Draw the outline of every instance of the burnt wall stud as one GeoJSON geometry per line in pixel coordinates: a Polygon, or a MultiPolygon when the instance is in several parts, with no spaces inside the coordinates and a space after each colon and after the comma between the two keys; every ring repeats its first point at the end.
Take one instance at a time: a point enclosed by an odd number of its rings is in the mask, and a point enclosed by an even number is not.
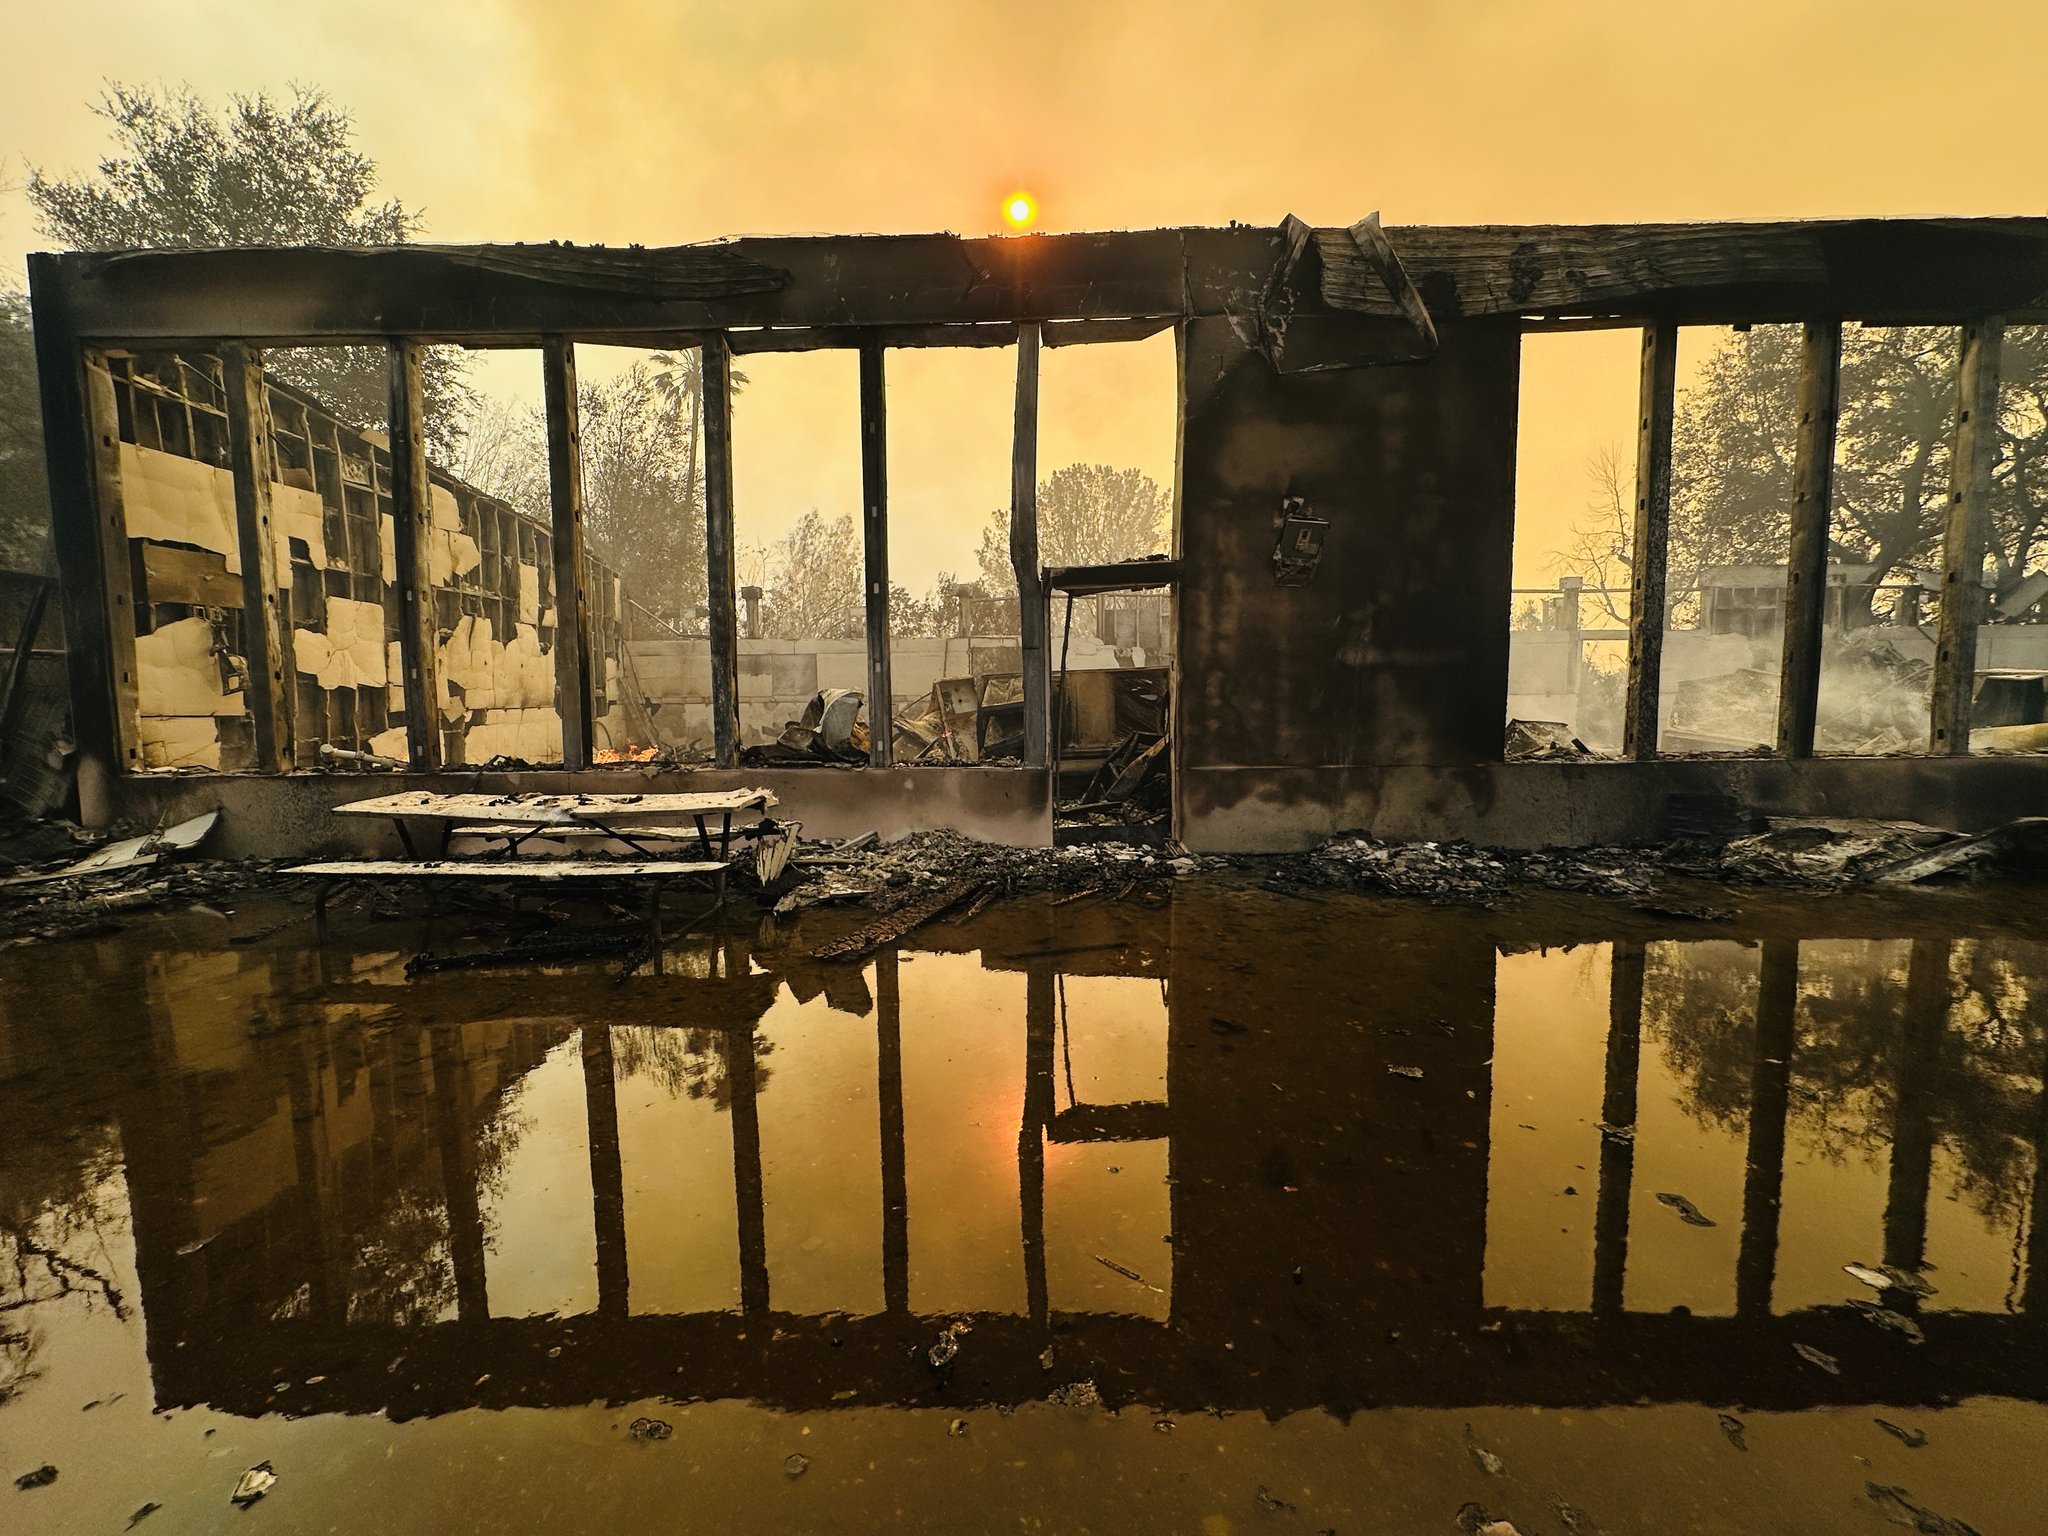
{"type": "Polygon", "coordinates": [[[294,709],[296,674],[288,591],[280,587],[277,542],[273,519],[270,425],[260,351],[242,342],[226,342],[220,350],[226,402],[242,592],[242,639],[247,669],[247,703],[254,732],[257,769],[270,774],[294,767],[294,709]]]}

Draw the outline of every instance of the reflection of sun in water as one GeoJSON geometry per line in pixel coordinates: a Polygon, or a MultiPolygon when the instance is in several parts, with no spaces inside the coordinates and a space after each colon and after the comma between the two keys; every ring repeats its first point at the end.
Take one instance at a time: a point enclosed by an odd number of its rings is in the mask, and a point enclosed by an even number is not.
{"type": "Polygon", "coordinates": [[[1018,190],[1004,201],[1003,210],[1005,219],[1014,228],[1026,228],[1035,221],[1038,211],[1037,203],[1030,193],[1018,190]]]}

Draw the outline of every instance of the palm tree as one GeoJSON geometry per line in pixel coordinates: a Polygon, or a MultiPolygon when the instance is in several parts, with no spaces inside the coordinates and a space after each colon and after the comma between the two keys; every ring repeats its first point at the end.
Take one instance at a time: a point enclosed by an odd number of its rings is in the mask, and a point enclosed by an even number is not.
{"type": "MultiPolygon", "coordinates": [[[[702,347],[676,353],[658,352],[651,355],[651,361],[658,366],[650,382],[671,415],[678,417],[687,412],[688,430],[685,457],[685,486],[694,503],[700,504],[703,493],[701,445],[703,394],[702,347]]],[[[736,396],[748,382],[745,373],[732,369],[729,374],[731,390],[736,396]]]]}

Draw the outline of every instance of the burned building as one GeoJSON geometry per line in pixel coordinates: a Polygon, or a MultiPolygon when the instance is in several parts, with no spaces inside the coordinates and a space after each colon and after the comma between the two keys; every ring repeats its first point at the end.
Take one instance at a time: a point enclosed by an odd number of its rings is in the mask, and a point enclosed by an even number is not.
{"type": "Polygon", "coordinates": [[[1056,593],[1170,590],[1172,832],[1193,850],[1293,850],[1341,829],[1512,846],[1645,840],[1663,834],[1674,795],[1723,794],[1755,812],[1865,814],[1979,829],[2034,808],[2048,782],[2048,759],[1971,753],[1978,625],[2002,326],[2048,318],[2048,220],[2015,219],[1716,225],[1315,228],[1286,224],[969,240],[948,235],[749,239],[663,250],[502,246],[98,253],[30,260],[84,815],[93,820],[224,806],[238,852],[283,852],[334,838],[325,809],[364,790],[350,774],[303,775],[300,743],[333,731],[300,696],[273,522],[290,511],[268,439],[282,430],[262,378],[263,347],[382,344],[390,361],[389,486],[398,683],[386,706],[421,785],[457,767],[444,731],[450,629],[434,588],[435,498],[422,440],[419,350],[430,343],[537,347],[544,357],[554,500],[550,539],[533,556],[562,608],[544,651],[561,723],[560,768],[497,779],[463,755],[462,787],[598,787],[603,596],[583,549],[574,352],[579,342],[703,348],[707,401],[710,734],[716,764],[688,776],[693,788],[764,784],[816,833],[948,826],[1017,843],[1051,838],[1056,593]],[[730,360],[756,352],[845,348],[861,354],[869,699],[890,699],[886,357],[891,348],[1014,346],[1018,365],[1011,551],[1018,581],[1021,767],[897,768],[890,731],[871,731],[866,775],[740,767],[740,611],[732,528],[730,360]],[[1661,751],[1659,705],[1677,333],[1681,324],[1802,324],[1799,463],[1770,754],[1719,758],[1661,751]],[[1520,340],[1547,329],[1639,328],[1644,340],[1628,685],[1618,759],[1504,763],[1520,340]],[[1958,402],[1924,752],[1816,752],[1840,328],[1844,323],[1959,324],[1958,402]],[[121,353],[166,351],[218,357],[240,579],[253,772],[213,777],[151,775],[138,695],[140,612],[112,367],[121,353]],[[1167,332],[1177,338],[1180,414],[1173,550],[1147,567],[1047,573],[1034,536],[1039,350],[1167,332]]]}

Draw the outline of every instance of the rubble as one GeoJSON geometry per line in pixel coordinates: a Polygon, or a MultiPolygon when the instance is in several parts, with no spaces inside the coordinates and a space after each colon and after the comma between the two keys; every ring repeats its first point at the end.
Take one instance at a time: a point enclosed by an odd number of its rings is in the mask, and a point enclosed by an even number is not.
{"type": "MultiPolygon", "coordinates": [[[[1211,878],[1313,903],[1332,892],[1417,899],[1437,905],[1501,906],[1533,890],[1576,892],[1618,899],[1653,917],[1721,922],[1735,913],[1669,890],[1673,877],[1819,891],[2048,866],[2048,818],[2025,818],[1977,836],[1906,822],[1813,817],[1771,817],[1758,831],[1733,816],[1687,810],[1680,835],[1653,846],[1509,850],[1461,841],[1395,842],[1360,833],[1335,836],[1307,853],[1271,856],[1190,854],[1176,843],[1123,841],[1150,829],[1103,827],[1104,839],[1048,848],[985,843],[952,831],[921,832],[884,844],[872,831],[840,842],[804,839],[797,821],[776,823],[774,838],[735,866],[729,894],[787,916],[813,907],[858,905],[876,920],[818,946],[815,959],[858,958],[937,918],[967,921],[998,899],[1041,895],[1055,902],[1156,903],[1182,878],[1211,878]]],[[[288,860],[209,860],[190,856],[218,818],[210,814],[169,829],[116,828],[97,834],[57,821],[29,823],[0,838],[0,865],[16,872],[0,882],[0,945],[54,941],[113,929],[119,916],[151,908],[219,908],[223,898],[254,890],[297,891],[288,860]]],[[[524,934],[495,954],[421,957],[420,969],[571,958],[524,934]]],[[[254,942],[304,918],[289,914],[268,928],[229,936],[229,943],[254,942]]]]}
{"type": "Polygon", "coordinates": [[[68,859],[37,872],[33,879],[0,882],[0,946],[53,942],[118,928],[112,917],[148,909],[202,906],[248,891],[296,889],[300,883],[280,873],[292,861],[247,859],[241,861],[186,859],[172,863],[136,859],[96,870],[77,871],[68,859]]]}
{"type": "Polygon", "coordinates": [[[1562,722],[1510,719],[1507,724],[1504,751],[1505,761],[1513,762],[1602,757],[1574,735],[1570,724],[1562,722]]]}

